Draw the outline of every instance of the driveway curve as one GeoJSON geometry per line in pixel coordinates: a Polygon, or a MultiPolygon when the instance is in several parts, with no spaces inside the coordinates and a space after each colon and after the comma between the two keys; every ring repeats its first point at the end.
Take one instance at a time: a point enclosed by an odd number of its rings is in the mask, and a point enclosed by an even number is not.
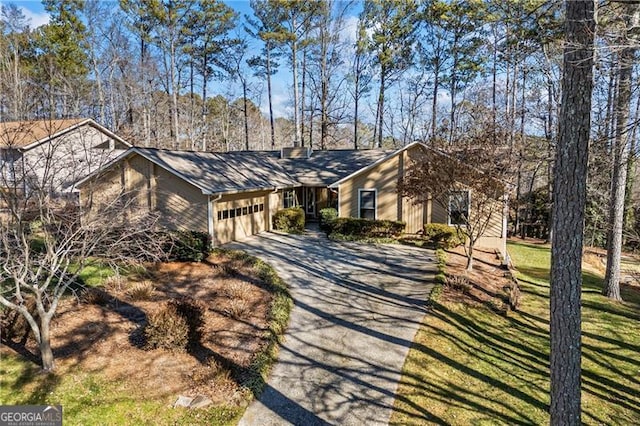
{"type": "Polygon", "coordinates": [[[241,249],[270,263],[289,285],[294,302],[289,325],[275,365],[263,393],[248,408],[240,422],[244,426],[289,425],[387,425],[404,361],[425,312],[425,303],[431,290],[436,269],[433,251],[397,245],[374,245],[330,241],[320,232],[308,231],[302,235],[285,235],[265,232],[241,242],[228,243],[224,248],[241,249]]]}

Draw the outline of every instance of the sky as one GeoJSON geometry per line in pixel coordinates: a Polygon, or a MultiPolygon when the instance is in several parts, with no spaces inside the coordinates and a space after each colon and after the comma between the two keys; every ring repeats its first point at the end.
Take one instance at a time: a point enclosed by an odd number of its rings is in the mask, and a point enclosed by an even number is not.
{"type": "MultiPolygon", "coordinates": [[[[293,113],[291,81],[291,76],[284,64],[272,80],[272,100],[275,117],[286,117],[290,118],[293,113]]],[[[31,29],[48,23],[49,15],[45,10],[40,0],[0,0],[0,5],[10,3],[17,5],[29,20],[31,29]]],[[[264,89],[259,93],[255,93],[251,96],[253,101],[258,104],[263,113],[268,114],[268,101],[266,91],[266,83],[255,79],[255,87],[264,89]]],[[[235,97],[240,90],[236,87],[224,87],[229,85],[214,81],[210,83],[209,91],[212,95],[221,94],[227,96],[231,90],[235,97]]],[[[242,18],[246,15],[253,15],[249,0],[224,1],[239,13],[242,18]]],[[[347,18],[343,36],[348,40],[355,40],[357,24],[357,18],[354,11],[352,16],[347,18]]],[[[260,47],[254,44],[249,46],[256,51],[250,51],[247,56],[251,57],[260,53],[260,47]]]]}

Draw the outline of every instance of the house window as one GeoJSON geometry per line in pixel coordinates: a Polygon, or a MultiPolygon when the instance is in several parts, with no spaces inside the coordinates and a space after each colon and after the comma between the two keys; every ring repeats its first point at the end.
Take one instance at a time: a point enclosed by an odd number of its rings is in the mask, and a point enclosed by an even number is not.
{"type": "Polygon", "coordinates": [[[260,204],[259,205],[259,210],[260,212],[264,211],[264,204],[262,203],[260,204]]]}
{"type": "Polygon", "coordinates": [[[222,220],[222,211],[218,211],[217,214],[218,221],[222,220]]]}
{"type": "Polygon", "coordinates": [[[229,217],[231,218],[235,218],[236,214],[236,209],[230,209],[229,212],[229,217]]]}
{"type": "Polygon", "coordinates": [[[242,208],[242,215],[247,215],[248,213],[248,206],[247,208],[246,206],[242,208]]]}
{"type": "Polygon", "coordinates": [[[287,190],[283,192],[283,207],[286,208],[295,207],[296,204],[295,199],[295,190],[287,190]]]}
{"type": "Polygon", "coordinates": [[[372,219],[376,219],[377,195],[375,189],[359,189],[358,192],[359,203],[358,206],[358,218],[372,219]]]}
{"type": "Polygon", "coordinates": [[[2,180],[0,183],[0,187],[4,184],[11,185],[15,184],[16,180],[16,171],[17,163],[19,158],[19,154],[15,150],[11,149],[0,149],[0,177],[2,180]]]}
{"type": "Polygon", "coordinates": [[[254,213],[257,213],[259,211],[259,207],[258,204],[255,204],[253,210],[254,213]]]}
{"type": "Polygon", "coordinates": [[[223,219],[228,219],[229,217],[229,211],[228,209],[223,211],[222,212],[222,219],[225,220],[223,219]]]}
{"type": "Polygon", "coordinates": [[[470,205],[470,191],[453,191],[449,197],[449,225],[464,225],[468,222],[470,205]]]}
{"type": "Polygon", "coordinates": [[[248,206],[248,210],[249,214],[252,214],[253,212],[253,205],[249,205],[251,206],[248,206]]]}

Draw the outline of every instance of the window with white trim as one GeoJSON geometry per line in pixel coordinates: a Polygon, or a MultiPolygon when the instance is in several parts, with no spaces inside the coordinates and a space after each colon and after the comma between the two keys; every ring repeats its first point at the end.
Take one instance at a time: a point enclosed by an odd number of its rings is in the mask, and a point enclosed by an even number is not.
{"type": "Polygon", "coordinates": [[[286,208],[295,207],[296,203],[295,190],[285,190],[283,193],[283,207],[286,208]]]}
{"type": "Polygon", "coordinates": [[[376,219],[377,198],[376,189],[358,189],[358,206],[359,218],[372,219],[376,219]]]}
{"type": "Polygon", "coordinates": [[[449,225],[463,225],[467,224],[470,212],[470,191],[466,190],[461,191],[453,191],[449,197],[449,225]]]}

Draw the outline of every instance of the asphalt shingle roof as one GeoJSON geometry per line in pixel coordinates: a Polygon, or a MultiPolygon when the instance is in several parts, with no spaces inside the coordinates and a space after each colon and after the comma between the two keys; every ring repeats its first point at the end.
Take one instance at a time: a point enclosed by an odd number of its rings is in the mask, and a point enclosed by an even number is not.
{"type": "Polygon", "coordinates": [[[165,150],[148,148],[135,148],[135,150],[145,157],[166,169],[174,171],[195,186],[200,188],[206,194],[226,193],[298,186],[298,184],[275,159],[258,152],[237,152],[219,153],[165,150]]]}
{"type": "Polygon", "coordinates": [[[309,158],[301,158],[279,159],[277,160],[291,176],[303,185],[308,186],[327,186],[391,154],[394,151],[378,150],[323,150],[321,151],[314,151],[309,158]]]}
{"type": "Polygon", "coordinates": [[[86,120],[84,119],[61,119],[59,120],[23,121],[7,122],[0,123],[0,147],[21,148],[48,137],[56,134],[68,128],[76,125],[86,120]]]}

